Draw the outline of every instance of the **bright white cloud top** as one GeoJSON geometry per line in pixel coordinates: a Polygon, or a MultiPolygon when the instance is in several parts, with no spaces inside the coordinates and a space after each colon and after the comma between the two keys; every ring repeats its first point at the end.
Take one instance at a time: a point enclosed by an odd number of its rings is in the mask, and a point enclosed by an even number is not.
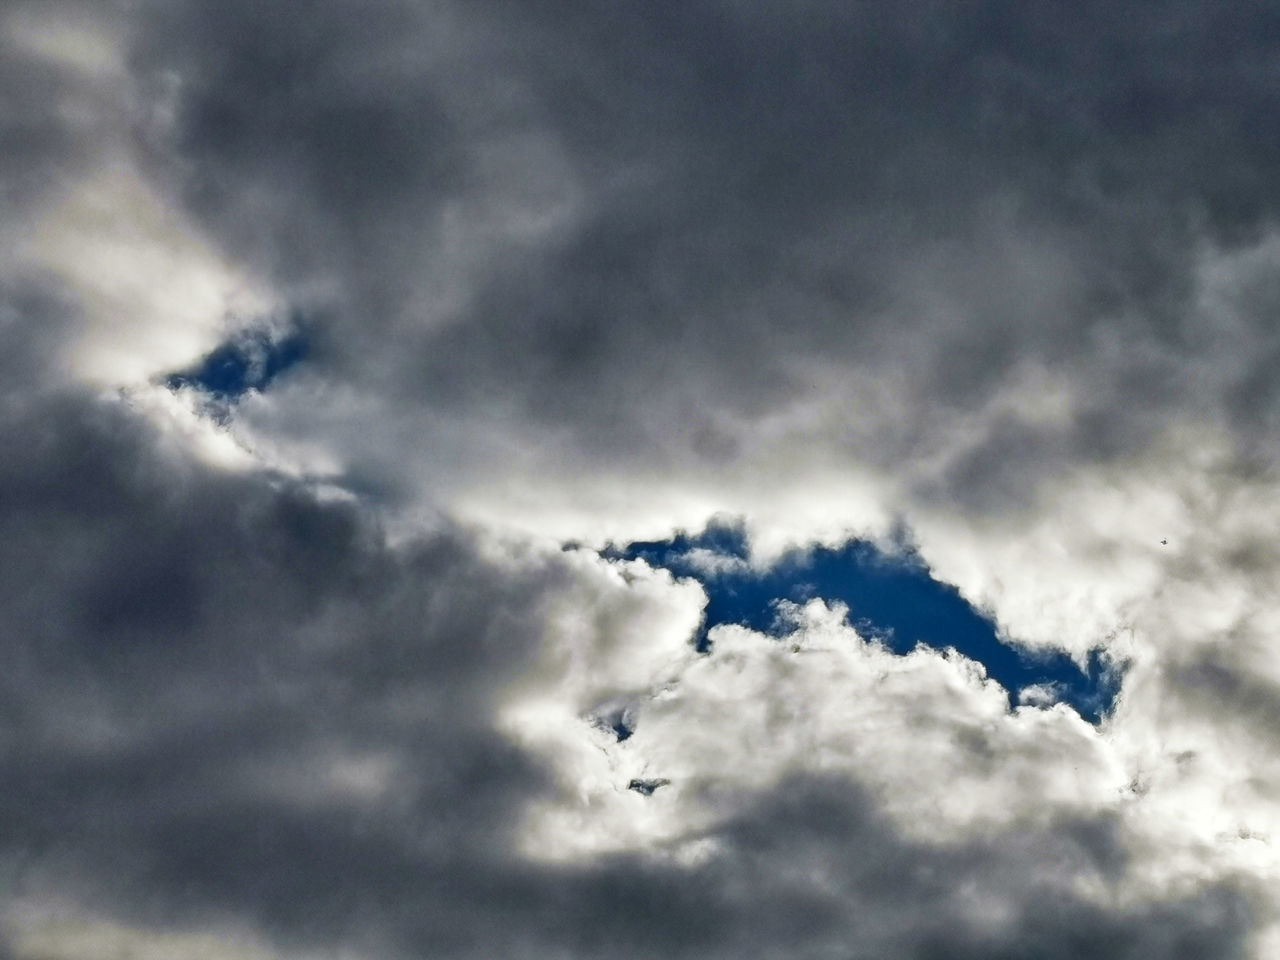
{"type": "Polygon", "coordinates": [[[1279,19],[1257,3],[1030,3],[620,2],[580,8],[547,0],[9,2],[0,11],[0,520],[0,957],[9,960],[140,958],[876,958],[1245,958],[1280,955],[1280,391],[1279,19]],[[959,619],[879,621],[830,572],[854,540],[871,560],[918,577],[899,610],[938,592],[991,636],[974,642],[959,619]]]}

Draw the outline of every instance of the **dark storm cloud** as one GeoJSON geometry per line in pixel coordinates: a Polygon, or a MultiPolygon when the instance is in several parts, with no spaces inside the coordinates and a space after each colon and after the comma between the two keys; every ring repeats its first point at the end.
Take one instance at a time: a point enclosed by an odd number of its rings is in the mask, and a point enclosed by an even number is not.
{"type": "Polygon", "coordinates": [[[579,453],[641,458],[732,458],[735,442],[716,427],[717,410],[752,420],[812,390],[796,363],[820,360],[853,378],[903,368],[910,408],[856,456],[894,462],[948,429],[950,412],[979,405],[1021,359],[1042,361],[1089,387],[1067,425],[997,424],[942,480],[942,490],[982,503],[995,479],[999,497],[1069,461],[1131,451],[1176,411],[1200,408],[1178,372],[1198,350],[1189,274],[1203,240],[1230,244],[1254,239],[1276,213],[1277,22],[1257,4],[1084,4],[1067,13],[1047,4],[682,4],[677,10],[623,2],[582,10],[553,3],[425,4],[167,4],[140,34],[139,71],[173,70],[182,78],[173,137],[190,202],[236,246],[280,265],[286,279],[338,279],[343,295],[331,361],[377,379],[396,402],[479,412],[516,408],[533,428],[569,427],[579,453]],[[469,223],[496,205],[532,205],[542,179],[562,177],[582,193],[569,225],[537,238],[488,238],[465,297],[442,317],[419,316],[433,296],[429,264],[447,257],[447,210],[469,223]],[[1100,328],[1120,344],[1114,356],[1097,356],[1100,328]],[[544,144],[553,144],[562,166],[547,172],[544,144]],[[692,424],[671,453],[671,423],[692,424]]]}
{"type": "Polygon", "coordinates": [[[444,202],[462,188],[468,173],[455,125],[437,103],[441,87],[450,81],[447,72],[430,60],[431,25],[412,4],[343,2],[312,9],[300,4],[264,5],[251,3],[159,5],[150,29],[142,31],[139,58],[151,69],[138,72],[158,85],[166,76],[179,78],[172,90],[179,111],[173,145],[194,163],[180,185],[189,203],[233,245],[286,279],[307,280],[337,269],[372,319],[403,297],[414,280],[412,254],[444,202]]]}
{"type": "Polygon", "coordinates": [[[387,549],[375,524],[351,506],[324,503],[288,484],[218,475],[159,448],[149,430],[122,408],[72,397],[41,403],[29,419],[9,418],[3,433],[16,454],[3,467],[5,736],[0,844],[23,859],[18,894],[48,883],[144,921],[195,920],[226,909],[287,940],[330,937],[390,896],[392,934],[403,924],[441,925],[468,888],[493,886],[489,899],[502,899],[502,870],[517,804],[546,787],[537,768],[492,730],[490,694],[522,667],[538,630],[537,601],[568,575],[551,564],[506,574],[479,560],[466,537],[445,534],[398,554],[387,549]],[[245,771],[259,765],[274,782],[291,775],[291,759],[322,770],[327,750],[390,751],[414,772],[386,804],[285,800],[244,790],[245,771]]]}
{"type": "Polygon", "coordinates": [[[0,339],[7,347],[0,356],[0,376],[7,390],[15,394],[21,391],[39,392],[50,385],[53,365],[58,347],[73,329],[78,319],[78,312],[73,301],[53,278],[28,276],[6,282],[0,279],[0,339]]]}
{"type": "MultiPolygon", "coordinates": [[[[752,892],[752,903],[740,905],[759,919],[745,925],[743,947],[759,936],[776,937],[779,944],[804,938],[806,930],[823,929],[831,950],[842,948],[855,957],[943,958],[1016,957],[1239,956],[1250,909],[1247,892],[1227,883],[1180,902],[1107,911],[1069,891],[1062,879],[1114,881],[1124,873],[1126,859],[1118,825],[1106,819],[1062,820],[1044,828],[1015,828],[977,839],[937,845],[914,843],[899,836],[872,812],[874,807],[849,784],[818,779],[780,784],[751,813],[726,828],[732,851],[727,859],[731,875],[752,892]],[[823,880],[814,891],[794,881],[806,873],[823,880]]],[[[820,948],[808,948],[814,956],[825,955],[820,948]]]]}

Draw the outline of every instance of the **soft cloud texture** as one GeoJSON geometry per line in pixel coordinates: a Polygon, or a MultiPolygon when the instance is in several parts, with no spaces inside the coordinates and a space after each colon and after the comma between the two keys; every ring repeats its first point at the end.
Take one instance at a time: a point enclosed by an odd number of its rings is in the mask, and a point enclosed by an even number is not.
{"type": "Polygon", "coordinates": [[[0,692],[0,954],[23,960],[103,956],[346,957],[1265,958],[1280,950],[1276,631],[1276,167],[1280,22],[1257,4],[1044,4],[608,3],[584,10],[552,2],[138,2],[10,5],[0,10],[0,234],[12,254],[0,268],[0,692]],[[752,555],[702,562],[766,565],[789,546],[910,536],[934,574],[991,615],[1009,642],[1083,657],[1100,645],[1127,668],[1114,713],[1094,728],[1045,691],[1014,709],[980,664],[943,650],[891,654],[820,597],[794,608],[776,636],[720,625],[705,656],[692,648],[706,599],[698,582],[595,553],[605,544],[699,529],[716,513],[743,518],[752,555]],[[228,340],[299,322],[307,357],[212,417],[196,383],[165,385],[228,340]]]}

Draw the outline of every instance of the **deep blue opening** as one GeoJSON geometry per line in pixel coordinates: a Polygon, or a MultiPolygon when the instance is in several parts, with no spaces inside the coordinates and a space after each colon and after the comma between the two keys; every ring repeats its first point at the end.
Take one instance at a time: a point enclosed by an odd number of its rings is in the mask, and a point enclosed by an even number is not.
{"type": "Polygon", "coordinates": [[[701,534],[678,533],[668,540],[634,542],[622,547],[611,546],[601,553],[610,558],[639,559],[702,583],[709,599],[695,642],[699,651],[709,650],[709,629],[719,624],[733,623],[776,634],[784,627],[778,623],[776,600],[804,601],[815,598],[846,603],[850,622],[863,634],[877,638],[897,654],[909,653],[919,642],[938,649],[949,647],[984,665],[989,676],[1003,686],[1014,701],[1025,688],[1042,684],[1052,691],[1052,698],[1069,704],[1093,724],[1112,708],[1119,684],[1119,673],[1098,648],[1091,652],[1085,672],[1063,653],[1032,654],[999,640],[993,620],[973,608],[954,587],[934,579],[916,552],[906,543],[890,554],[857,539],[837,548],[821,547],[792,551],[767,570],[755,570],[740,562],[749,555],[746,534],[742,524],[714,520],[701,534]],[[708,567],[703,550],[730,562],[708,567]]]}
{"type": "Polygon", "coordinates": [[[263,390],[281,374],[306,359],[309,343],[304,331],[298,330],[277,339],[265,331],[246,332],[221,345],[187,369],[170,374],[165,380],[165,385],[174,390],[184,387],[192,387],[219,401],[233,402],[251,390],[263,390]]]}

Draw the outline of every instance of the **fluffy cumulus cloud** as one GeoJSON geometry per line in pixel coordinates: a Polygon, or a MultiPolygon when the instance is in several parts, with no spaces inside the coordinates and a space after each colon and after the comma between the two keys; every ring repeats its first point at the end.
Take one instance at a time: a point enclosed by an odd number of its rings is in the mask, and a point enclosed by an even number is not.
{"type": "Polygon", "coordinates": [[[0,518],[0,958],[450,958],[1271,958],[1280,950],[1280,551],[1278,410],[1280,18],[1258,3],[1043,3],[611,2],[582,7],[543,0],[7,2],[0,12],[0,518]],[[936,586],[970,617],[911,636],[829,589],[838,557],[886,564],[880,608],[925,603],[936,586]],[[1111,684],[1083,715],[1045,664],[1072,661],[1111,684]],[[730,614],[787,570],[799,578],[748,623],[730,614]],[[1014,649],[1024,658],[1021,690],[1000,686],[1014,649]]]}

